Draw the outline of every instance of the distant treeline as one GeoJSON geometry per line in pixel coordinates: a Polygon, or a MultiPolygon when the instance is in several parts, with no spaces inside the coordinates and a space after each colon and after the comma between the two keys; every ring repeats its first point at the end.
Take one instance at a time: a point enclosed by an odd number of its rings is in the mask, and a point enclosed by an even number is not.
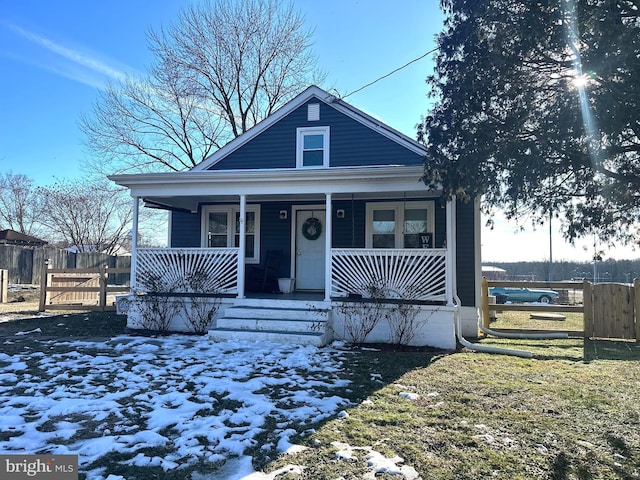
{"type": "Polygon", "coordinates": [[[595,282],[594,278],[594,263],[562,261],[555,262],[551,265],[547,262],[502,262],[483,263],[483,266],[495,266],[507,271],[504,280],[559,281],[585,279],[595,283],[611,282],[624,283],[630,283],[636,278],[640,278],[640,259],[635,260],[608,260],[595,263],[595,282]]]}

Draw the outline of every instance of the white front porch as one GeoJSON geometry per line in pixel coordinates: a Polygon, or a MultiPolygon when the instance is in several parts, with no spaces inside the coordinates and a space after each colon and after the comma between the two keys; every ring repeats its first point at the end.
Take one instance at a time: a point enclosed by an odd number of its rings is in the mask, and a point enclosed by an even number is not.
{"type": "MultiPolygon", "coordinates": [[[[424,345],[447,349],[455,348],[454,318],[456,308],[450,303],[451,281],[445,249],[332,249],[327,257],[330,292],[295,292],[288,294],[244,293],[242,289],[244,269],[238,266],[240,256],[237,248],[207,249],[159,248],[138,250],[135,268],[136,291],[133,298],[143,302],[146,294],[168,297],[176,307],[167,329],[175,331],[188,331],[189,307],[185,307],[185,299],[197,298],[201,300],[221,303],[208,329],[211,339],[218,340],[277,341],[321,346],[337,339],[360,343],[387,343],[400,340],[407,344],[424,345]],[[400,312],[399,303],[413,309],[409,319],[415,330],[409,338],[394,338],[391,319],[400,312]],[[355,338],[353,322],[376,314],[382,319],[362,338],[355,338]]],[[[142,310],[132,307],[129,312],[128,327],[144,328],[140,317],[142,310]]]]}
{"type": "MultiPolygon", "coordinates": [[[[224,306],[213,320],[213,328],[232,309],[254,293],[248,290],[248,266],[257,266],[274,245],[283,250],[291,265],[283,268],[283,277],[298,277],[307,244],[313,244],[315,261],[303,270],[317,276],[318,283],[297,282],[297,287],[319,292],[335,325],[346,324],[337,308],[344,304],[377,304],[382,309],[378,313],[392,316],[400,310],[392,305],[415,305],[427,326],[423,338],[432,346],[451,348],[455,343],[453,325],[455,307],[455,206],[454,202],[439,203],[439,192],[427,191],[419,180],[421,166],[381,166],[377,167],[351,167],[300,171],[285,169],[265,171],[210,171],[114,177],[117,182],[130,188],[134,199],[134,216],[131,287],[134,298],[145,293],[176,298],[224,298],[224,306]],[[137,248],[139,200],[203,219],[197,241],[201,248],[137,248]],[[321,222],[321,235],[314,238],[301,234],[301,226],[310,216],[321,222]],[[391,230],[373,230],[374,221],[381,225],[389,221],[385,218],[374,218],[382,211],[396,213],[391,230]],[[225,228],[222,234],[205,226],[204,220],[212,218],[225,228]],[[420,228],[404,232],[405,225],[416,225],[420,228]],[[332,244],[335,239],[338,246],[354,245],[358,248],[338,248],[332,244]],[[224,248],[204,248],[213,244],[227,244],[224,248]],[[410,215],[405,212],[421,213],[420,221],[410,215]],[[428,339],[440,338],[435,344],[428,339]]],[[[390,337],[379,328],[371,331],[367,341],[388,342],[390,337]]],[[[288,305],[282,295],[279,306],[269,306],[275,318],[279,308],[299,309],[302,304],[288,305]]],[[[332,329],[333,338],[342,336],[346,330],[340,327],[332,329]]],[[[181,329],[175,321],[170,328],[181,329]]]]}
{"type": "MultiPolygon", "coordinates": [[[[447,261],[447,249],[399,249],[331,248],[326,258],[326,276],[324,296],[325,301],[353,298],[401,299],[418,303],[453,304],[451,261],[447,261]]],[[[185,296],[192,294],[245,298],[245,270],[239,248],[142,248],[137,250],[132,271],[132,293],[158,293],[185,296]]]]}

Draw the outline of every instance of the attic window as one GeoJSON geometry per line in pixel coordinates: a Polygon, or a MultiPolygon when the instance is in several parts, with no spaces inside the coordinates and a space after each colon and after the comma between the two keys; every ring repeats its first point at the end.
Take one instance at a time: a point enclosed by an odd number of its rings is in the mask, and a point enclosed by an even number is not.
{"type": "Polygon", "coordinates": [[[319,167],[329,167],[329,147],[330,143],[329,138],[330,129],[327,125],[323,127],[305,127],[297,129],[296,164],[296,168],[319,167]]]}
{"type": "Polygon", "coordinates": [[[319,121],[320,119],[320,104],[316,103],[312,104],[308,104],[307,119],[309,121],[319,121]]]}

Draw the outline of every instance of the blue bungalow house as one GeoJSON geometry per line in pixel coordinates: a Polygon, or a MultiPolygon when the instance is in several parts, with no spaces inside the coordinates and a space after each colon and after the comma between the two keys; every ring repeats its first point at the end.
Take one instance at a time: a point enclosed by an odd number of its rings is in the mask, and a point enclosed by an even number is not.
{"type": "Polygon", "coordinates": [[[475,323],[481,273],[478,204],[443,200],[440,191],[428,190],[422,181],[424,146],[316,86],[311,86],[283,107],[187,172],[111,176],[113,181],[130,189],[135,205],[131,289],[128,312],[128,327],[207,332],[215,340],[241,338],[324,344],[336,339],[357,343],[400,343],[452,349],[456,346],[456,320],[465,335],[477,335],[475,323]],[[170,210],[170,248],[136,248],[137,222],[140,200],[147,206],[170,210]]]}

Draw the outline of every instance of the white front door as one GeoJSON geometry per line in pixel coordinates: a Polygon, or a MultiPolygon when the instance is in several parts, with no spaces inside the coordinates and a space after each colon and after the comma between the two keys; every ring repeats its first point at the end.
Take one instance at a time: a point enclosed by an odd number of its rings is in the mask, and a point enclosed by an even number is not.
{"type": "Polygon", "coordinates": [[[296,289],[305,290],[324,290],[325,284],[325,236],[326,232],[325,223],[325,209],[315,209],[311,210],[297,210],[295,226],[295,267],[296,289]]]}

